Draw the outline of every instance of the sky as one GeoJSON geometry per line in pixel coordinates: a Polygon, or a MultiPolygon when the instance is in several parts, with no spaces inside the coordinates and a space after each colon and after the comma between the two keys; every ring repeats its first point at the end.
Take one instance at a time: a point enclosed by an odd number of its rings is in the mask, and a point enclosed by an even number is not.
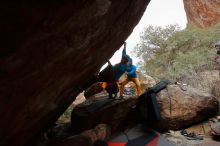
{"type": "MultiPolygon", "coordinates": [[[[177,24],[183,29],[186,27],[187,21],[183,3],[183,0],[151,0],[144,14],[138,24],[134,29],[131,35],[127,38],[126,43],[127,41],[127,54],[129,54],[132,58],[135,65],[138,61],[138,59],[134,57],[131,53],[132,49],[134,49],[135,45],[139,42],[139,39],[140,33],[145,29],[143,28],[149,26],[147,25],[160,26],[164,27],[171,24],[177,24]]],[[[121,59],[121,55],[123,47],[123,45],[119,50],[115,52],[115,53],[110,60],[112,64],[114,64],[119,63],[121,59]]]]}

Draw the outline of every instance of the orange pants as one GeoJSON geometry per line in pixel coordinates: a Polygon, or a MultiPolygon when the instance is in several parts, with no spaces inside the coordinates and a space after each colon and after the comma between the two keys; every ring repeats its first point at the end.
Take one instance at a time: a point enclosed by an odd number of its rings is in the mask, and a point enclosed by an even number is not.
{"type": "Polygon", "coordinates": [[[101,85],[104,90],[107,86],[107,82],[102,82],[102,84],[101,85]]]}
{"type": "Polygon", "coordinates": [[[136,86],[137,91],[137,95],[140,96],[142,93],[141,85],[139,79],[137,78],[133,78],[127,77],[120,85],[120,96],[123,96],[124,92],[124,86],[130,81],[134,82],[136,86]]]}

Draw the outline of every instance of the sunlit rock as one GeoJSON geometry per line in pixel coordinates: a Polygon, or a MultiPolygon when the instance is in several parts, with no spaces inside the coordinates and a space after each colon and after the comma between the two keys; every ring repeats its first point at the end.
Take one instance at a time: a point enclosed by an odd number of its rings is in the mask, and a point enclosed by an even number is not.
{"type": "Polygon", "coordinates": [[[212,26],[220,22],[220,1],[216,0],[183,0],[184,4],[185,11],[187,16],[188,24],[189,25],[195,25],[203,28],[212,26]]]}

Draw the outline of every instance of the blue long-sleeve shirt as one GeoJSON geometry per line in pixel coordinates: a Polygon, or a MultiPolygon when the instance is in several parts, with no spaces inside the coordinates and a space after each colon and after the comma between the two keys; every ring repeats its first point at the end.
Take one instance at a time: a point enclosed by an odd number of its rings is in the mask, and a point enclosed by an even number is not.
{"type": "Polygon", "coordinates": [[[126,70],[128,74],[127,73],[128,77],[135,78],[137,77],[136,70],[137,69],[135,65],[131,64],[129,65],[127,65],[126,70]]]}
{"type": "Polygon", "coordinates": [[[136,70],[136,66],[132,64],[132,60],[129,55],[126,54],[126,47],[124,47],[122,53],[122,58],[126,58],[128,59],[128,63],[130,64],[123,64],[121,63],[117,64],[114,66],[113,67],[114,72],[115,80],[119,80],[120,77],[126,72],[128,73],[128,77],[136,78],[137,77],[136,70]]]}
{"type": "Polygon", "coordinates": [[[136,78],[137,77],[136,70],[137,69],[135,65],[131,64],[128,65],[119,63],[120,64],[116,64],[113,68],[114,72],[114,77],[116,81],[119,80],[120,77],[126,72],[128,73],[127,76],[132,78],[136,78]]]}

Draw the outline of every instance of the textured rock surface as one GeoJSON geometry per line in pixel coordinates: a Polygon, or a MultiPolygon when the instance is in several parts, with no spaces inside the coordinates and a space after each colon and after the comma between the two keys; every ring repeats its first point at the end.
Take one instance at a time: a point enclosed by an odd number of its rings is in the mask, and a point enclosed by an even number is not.
{"type": "MultiPolygon", "coordinates": [[[[220,91],[219,93],[220,89],[220,81],[218,80],[214,82],[213,81],[212,90],[212,94],[217,97],[217,98],[219,101],[220,103],[220,91]]],[[[219,110],[220,110],[220,109],[219,108],[219,110]]]]}
{"type": "Polygon", "coordinates": [[[89,98],[96,94],[101,92],[102,90],[103,92],[103,89],[101,85],[103,83],[100,82],[96,82],[98,83],[95,83],[86,90],[84,94],[85,98],[89,98]]]}
{"type": "MultiPolygon", "coordinates": [[[[159,106],[161,113],[161,120],[153,123],[154,128],[160,131],[173,130],[178,130],[192,125],[203,121],[215,115],[219,108],[219,104],[217,100],[213,95],[209,94],[197,89],[188,87],[187,87],[185,92],[177,85],[168,85],[167,90],[165,89],[157,94],[157,98],[159,106]]],[[[107,104],[109,106],[104,106],[95,110],[91,111],[92,107],[88,106],[93,103],[83,103],[73,110],[72,114],[72,118],[71,120],[74,130],[80,132],[84,130],[89,129],[96,125],[100,123],[105,123],[109,125],[114,130],[121,128],[121,124],[125,125],[125,118],[129,117],[135,121],[140,122],[136,115],[138,115],[137,111],[133,112],[136,114],[131,114],[129,109],[137,103],[137,99],[127,97],[128,99],[121,101],[115,100],[114,102],[107,104]]],[[[100,105],[98,104],[95,106],[97,107],[100,105]]],[[[93,102],[98,102],[94,100],[93,102]]]]}
{"type": "Polygon", "coordinates": [[[152,86],[156,85],[156,80],[150,76],[141,74],[142,73],[138,73],[138,76],[140,80],[141,84],[141,85],[143,92],[147,90],[149,87],[154,87],[152,86]]]}
{"type": "Polygon", "coordinates": [[[161,120],[156,124],[155,125],[158,129],[163,130],[177,130],[191,125],[202,121],[209,118],[216,114],[218,110],[219,106],[219,104],[217,100],[213,95],[205,93],[200,90],[197,90],[193,88],[187,88],[187,91],[184,91],[179,88],[179,86],[175,85],[168,85],[167,90],[163,90],[158,94],[157,99],[160,107],[161,113],[161,120]]]}
{"type": "Polygon", "coordinates": [[[220,22],[220,1],[218,0],[183,0],[184,4],[185,11],[187,16],[188,24],[191,25],[196,25],[196,26],[204,28],[207,27],[214,25],[220,22]]]}
{"type": "Polygon", "coordinates": [[[83,132],[78,135],[72,136],[69,137],[61,141],[57,142],[55,141],[50,143],[48,146],[80,146],[91,146],[98,140],[103,140],[108,136],[109,136],[111,132],[109,127],[105,124],[99,124],[94,128],[83,132]]]}
{"type": "Polygon", "coordinates": [[[81,90],[78,88],[83,84],[83,80],[88,78],[100,68],[124,42],[140,19],[146,7],[150,0],[81,0],[43,1],[28,1],[16,1],[12,3],[8,1],[1,2],[0,10],[1,18],[1,28],[0,32],[1,38],[0,63],[0,127],[0,146],[13,145],[19,146],[24,145],[31,145],[51,124],[57,120],[60,115],[71,103],[81,90]]]}
{"type": "Polygon", "coordinates": [[[109,101],[104,97],[96,101],[94,100],[90,102],[85,102],[79,105],[72,111],[71,120],[72,125],[72,129],[78,133],[80,133],[86,129],[90,129],[96,125],[102,123],[109,125],[113,133],[120,130],[125,126],[129,125],[125,122],[129,122],[132,120],[124,120],[130,117],[136,119],[136,123],[138,119],[134,116],[137,116],[137,113],[131,115],[132,111],[132,106],[136,105],[137,101],[137,97],[133,96],[135,97],[123,97],[126,99],[120,100],[115,100],[111,102],[107,102],[106,104],[103,104],[104,102],[109,101]],[[100,100],[103,106],[100,106],[100,100]]]}

